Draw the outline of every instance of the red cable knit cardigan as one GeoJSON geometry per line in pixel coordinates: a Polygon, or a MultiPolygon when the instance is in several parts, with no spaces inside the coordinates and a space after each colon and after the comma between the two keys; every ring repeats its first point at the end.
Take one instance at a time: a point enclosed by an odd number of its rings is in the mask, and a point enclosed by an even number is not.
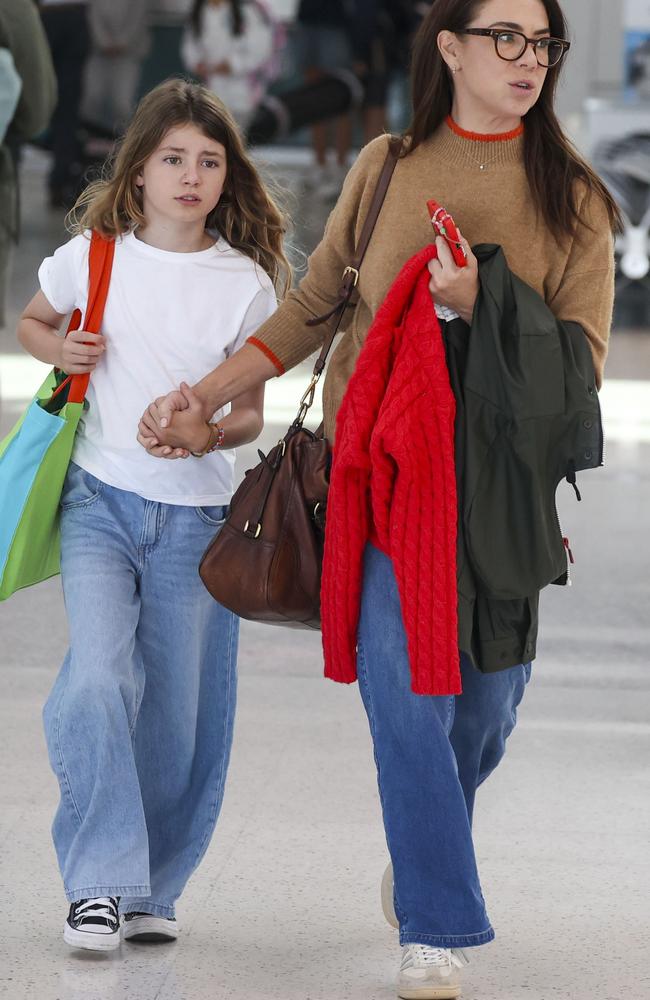
{"type": "Polygon", "coordinates": [[[339,411],[327,513],[321,597],[322,627],[326,677],[348,684],[356,679],[356,641],[362,588],[364,547],[372,539],[392,560],[398,586],[410,658],[413,692],[426,695],[447,695],[461,693],[457,627],[456,538],[457,508],[454,451],[455,400],[449,381],[441,332],[431,299],[427,263],[436,256],[435,246],[429,246],[408,261],[392,286],[369,331],[339,411]]]}

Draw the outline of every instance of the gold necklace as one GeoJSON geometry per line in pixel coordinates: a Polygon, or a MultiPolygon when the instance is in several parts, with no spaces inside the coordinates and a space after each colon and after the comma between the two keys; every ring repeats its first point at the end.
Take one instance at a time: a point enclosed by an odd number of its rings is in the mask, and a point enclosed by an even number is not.
{"type": "Polygon", "coordinates": [[[499,155],[500,149],[489,160],[481,159],[476,158],[468,149],[468,154],[473,161],[479,165],[479,171],[485,171],[489,165],[497,160],[499,155]]]}

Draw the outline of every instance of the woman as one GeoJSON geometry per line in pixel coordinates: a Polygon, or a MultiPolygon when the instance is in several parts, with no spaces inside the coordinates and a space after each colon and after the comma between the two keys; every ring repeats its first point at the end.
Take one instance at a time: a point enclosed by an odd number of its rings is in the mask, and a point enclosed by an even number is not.
{"type": "MultiPolygon", "coordinates": [[[[426,18],[416,39],[413,62],[413,119],[361,271],[356,310],[330,364],[324,391],[325,434],[333,436],[336,415],[373,319],[402,266],[432,238],[425,201],[433,197],[452,213],[467,240],[468,267],[458,269],[444,241],[437,240],[438,257],[430,262],[430,289],[443,324],[455,314],[470,324],[479,291],[478,265],[468,244],[500,243],[511,270],[559,320],[579,324],[589,342],[597,383],[602,379],[613,303],[613,231],[618,224],[618,211],[604,186],[568,143],[555,116],[554,100],[562,58],[568,48],[565,19],[556,0],[438,0],[426,18]]],[[[494,937],[480,888],[471,833],[475,789],[499,763],[532,668],[528,661],[488,674],[475,670],[463,649],[461,697],[412,694],[402,615],[390,557],[368,544],[359,624],[357,672],[373,735],[386,832],[395,874],[395,905],[404,952],[397,986],[403,998],[451,998],[460,995],[459,969],[466,959],[460,949],[486,944],[494,937]]],[[[341,271],[350,261],[387,151],[386,136],[365,147],[353,168],[303,282],[246,346],[196,387],[208,415],[255,383],[294,367],[320,345],[323,327],[306,327],[305,321],[328,310],[336,302],[341,271]]],[[[140,425],[141,442],[157,455],[164,446],[183,446],[183,400],[176,392],[150,406],[140,425]]]]}
{"type": "MultiPolygon", "coordinates": [[[[294,45],[297,68],[303,75],[306,85],[316,84],[327,74],[350,70],[352,65],[352,54],[348,32],[348,10],[344,0],[301,0],[296,11],[294,45]]],[[[344,114],[335,119],[332,124],[320,120],[311,127],[311,139],[315,162],[314,169],[308,179],[309,185],[321,198],[333,200],[338,197],[347,171],[352,133],[352,120],[350,114],[344,114]],[[328,162],[328,152],[333,146],[336,162],[328,162]]]]}

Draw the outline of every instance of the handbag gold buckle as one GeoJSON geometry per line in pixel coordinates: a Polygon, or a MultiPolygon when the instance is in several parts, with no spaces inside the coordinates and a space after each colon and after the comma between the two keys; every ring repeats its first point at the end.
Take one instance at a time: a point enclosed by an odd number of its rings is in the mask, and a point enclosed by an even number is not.
{"type": "Polygon", "coordinates": [[[357,286],[359,279],[359,271],[358,269],[348,265],[345,268],[342,275],[342,279],[344,280],[348,274],[352,274],[354,277],[353,283],[353,287],[357,286]]]}
{"type": "Polygon", "coordinates": [[[244,527],[244,533],[257,540],[261,532],[261,522],[257,523],[255,532],[253,534],[249,527],[251,521],[247,520],[244,527]]]}

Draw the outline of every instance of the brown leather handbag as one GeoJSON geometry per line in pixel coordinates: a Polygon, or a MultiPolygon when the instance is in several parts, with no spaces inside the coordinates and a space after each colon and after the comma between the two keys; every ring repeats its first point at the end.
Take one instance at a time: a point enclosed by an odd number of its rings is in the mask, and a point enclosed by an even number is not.
{"type": "Polygon", "coordinates": [[[241,617],[249,620],[298,628],[320,629],[320,591],[327,497],[331,456],[329,443],[322,433],[322,425],[315,434],[302,426],[310,408],[330,350],[359,278],[359,271],[386,194],[401,148],[401,140],[392,140],[361,235],[353,263],[344,269],[338,302],[328,314],[308,321],[309,325],[317,325],[333,318],[332,329],[325,339],[309,385],[301,400],[298,414],[285,435],[266,456],[259,450],[260,463],[247,473],[232,499],[229,513],[221,529],[204,554],[199,570],[202,581],[215,600],[241,617]]]}

